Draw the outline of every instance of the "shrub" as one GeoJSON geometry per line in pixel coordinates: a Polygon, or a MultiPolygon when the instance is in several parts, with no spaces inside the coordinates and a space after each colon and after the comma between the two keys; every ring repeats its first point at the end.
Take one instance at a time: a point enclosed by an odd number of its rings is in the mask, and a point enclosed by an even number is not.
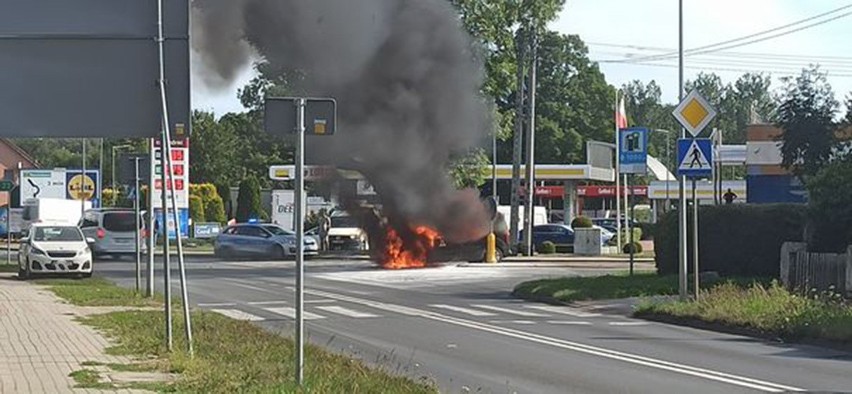
{"type": "Polygon", "coordinates": [[[556,253],[556,246],[553,242],[549,241],[544,241],[543,243],[539,245],[538,252],[542,254],[551,254],[556,253]]]}
{"type": "Polygon", "coordinates": [[[634,242],[632,243],[628,243],[624,245],[622,249],[623,253],[628,254],[632,253],[636,254],[641,253],[643,252],[643,248],[641,244],[638,242],[634,242]]]}
{"type": "MultiPolygon", "coordinates": [[[[791,204],[768,204],[762,205],[736,204],[734,205],[708,206],[701,207],[699,221],[699,262],[701,271],[715,271],[724,276],[747,276],[778,277],[780,249],[784,242],[802,240],[806,210],[806,206],[791,204]]],[[[677,211],[672,211],[662,216],[656,227],[657,234],[654,238],[657,270],[662,275],[678,273],[678,222],[677,211]]],[[[692,266],[691,235],[688,240],[689,248],[689,270],[692,266]]],[[[691,211],[689,216],[691,229],[691,211]]]]}
{"type": "Polygon", "coordinates": [[[201,197],[197,195],[189,195],[189,207],[190,217],[193,223],[201,223],[205,221],[205,211],[203,201],[201,197]]]}
{"type": "Polygon", "coordinates": [[[571,227],[575,229],[582,228],[589,228],[593,227],[593,225],[592,220],[587,217],[581,216],[577,216],[579,217],[574,218],[571,223],[571,227]]]}
{"type": "Polygon", "coordinates": [[[205,220],[210,222],[214,222],[222,224],[226,222],[227,218],[225,213],[224,204],[221,197],[215,194],[204,206],[205,220]]]}

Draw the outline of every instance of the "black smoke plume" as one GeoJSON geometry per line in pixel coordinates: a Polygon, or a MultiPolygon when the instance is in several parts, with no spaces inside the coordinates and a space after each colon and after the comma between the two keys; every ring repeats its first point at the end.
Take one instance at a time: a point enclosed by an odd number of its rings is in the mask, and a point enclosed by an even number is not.
{"type": "Polygon", "coordinates": [[[217,81],[228,81],[255,56],[264,59],[275,69],[301,71],[299,80],[292,81],[296,93],[337,98],[340,130],[324,148],[323,156],[339,167],[359,170],[372,183],[382,200],[383,213],[390,223],[433,226],[448,240],[461,242],[479,238],[487,231],[487,216],[477,194],[457,192],[448,177],[446,165],[452,154],[467,151],[484,137],[491,126],[488,108],[479,93],[482,66],[475,61],[471,39],[462,29],[457,13],[447,0],[193,0],[194,47],[209,74],[202,79],[214,87],[217,81]]]}

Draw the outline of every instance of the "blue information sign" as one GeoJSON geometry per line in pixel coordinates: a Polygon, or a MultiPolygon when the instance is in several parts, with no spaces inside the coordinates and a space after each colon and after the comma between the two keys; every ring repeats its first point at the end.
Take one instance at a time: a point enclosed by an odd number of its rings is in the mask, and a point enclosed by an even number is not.
{"type": "Polygon", "coordinates": [[[623,174],[645,174],[647,171],[648,137],[648,128],[627,128],[619,130],[619,172],[623,174]]]}

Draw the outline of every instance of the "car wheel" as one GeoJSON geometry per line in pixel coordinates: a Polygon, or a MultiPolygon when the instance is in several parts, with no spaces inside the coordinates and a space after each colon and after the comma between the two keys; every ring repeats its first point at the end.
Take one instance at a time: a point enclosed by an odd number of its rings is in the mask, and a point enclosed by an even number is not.
{"type": "Polygon", "coordinates": [[[287,253],[284,247],[279,245],[280,246],[273,246],[272,250],[270,254],[271,257],[278,260],[285,260],[287,257],[287,253]]]}
{"type": "Polygon", "coordinates": [[[501,262],[502,261],[504,257],[504,253],[500,248],[496,248],[496,260],[497,262],[501,262]]]}

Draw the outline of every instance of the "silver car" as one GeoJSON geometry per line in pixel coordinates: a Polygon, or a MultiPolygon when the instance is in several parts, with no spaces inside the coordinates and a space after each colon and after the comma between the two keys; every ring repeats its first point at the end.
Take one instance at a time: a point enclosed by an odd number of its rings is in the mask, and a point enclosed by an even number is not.
{"type": "MultiPolygon", "coordinates": [[[[214,246],[214,252],[217,257],[225,258],[246,257],[253,257],[283,259],[294,257],[296,250],[296,234],[277,225],[271,224],[238,224],[226,228],[216,239],[214,246]]],[[[314,238],[305,236],[304,241],[304,255],[309,258],[317,255],[320,247],[314,238]]]]}
{"type": "MultiPolygon", "coordinates": [[[[134,240],[136,235],[135,227],[137,222],[135,212],[130,209],[92,209],[85,212],[79,226],[85,236],[96,240],[91,246],[93,255],[97,258],[109,255],[115,257],[135,254],[136,245],[134,240]]],[[[144,254],[146,249],[144,221],[140,216],[139,221],[140,229],[139,233],[140,249],[144,254]]]]}

